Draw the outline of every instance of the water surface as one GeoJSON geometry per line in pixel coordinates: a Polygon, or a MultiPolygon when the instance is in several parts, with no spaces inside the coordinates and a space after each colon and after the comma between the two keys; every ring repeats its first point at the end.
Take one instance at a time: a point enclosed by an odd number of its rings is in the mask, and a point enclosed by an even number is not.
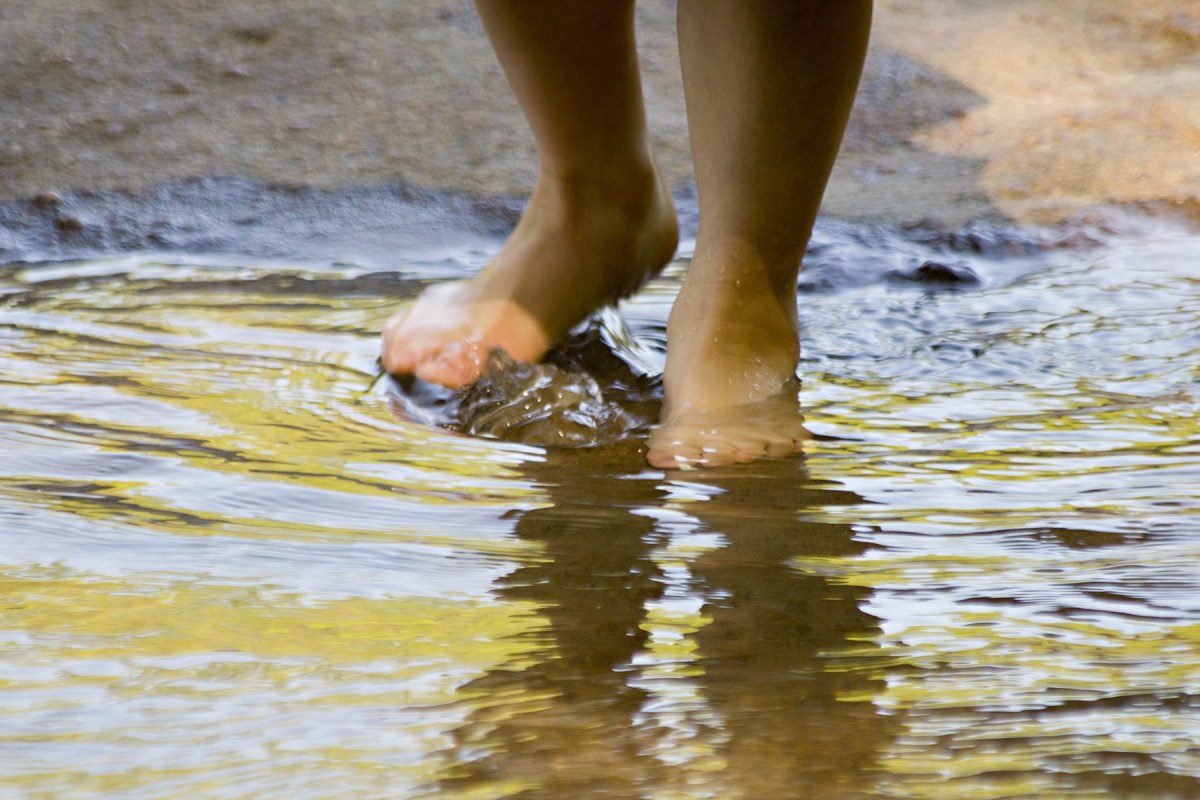
{"type": "Polygon", "coordinates": [[[666,313],[688,256],[620,310],[632,340],[611,315],[557,356],[558,370],[584,370],[624,421],[594,432],[597,446],[542,446],[547,428],[496,407],[523,395],[520,384],[482,405],[375,380],[376,333],[386,316],[428,284],[481,266],[500,240],[472,235],[395,253],[393,265],[172,252],[13,262],[0,272],[0,795],[26,798],[822,798],[1198,797],[1200,786],[1200,238],[1158,220],[1098,233],[908,232],[823,222],[802,281],[803,398],[814,440],[803,459],[670,474],[644,466],[643,435],[655,412],[666,313]],[[461,435],[486,412],[501,440],[461,435]]]}

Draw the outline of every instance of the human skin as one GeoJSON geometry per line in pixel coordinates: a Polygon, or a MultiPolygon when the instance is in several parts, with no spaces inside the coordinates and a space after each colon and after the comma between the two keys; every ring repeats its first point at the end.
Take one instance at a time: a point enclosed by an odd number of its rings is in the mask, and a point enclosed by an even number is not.
{"type": "MultiPolygon", "coordinates": [[[[805,438],[795,376],[800,352],[794,283],[852,104],[866,48],[871,12],[870,0],[681,0],[678,7],[679,43],[700,211],[696,250],[669,319],[662,417],[649,440],[648,461],[662,469],[722,464],[793,454],[805,438]]],[[[478,0],[481,19],[535,137],[539,173],[529,204],[513,233],[492,262],[474,278],[430,289],[384,326],[382,360],[386,370],[457,388],[477,380],[490,350],[499,346],[519,360],[537,360],[572,327],[597,308],[634,292],[672,258],[678,231],[668,190],[654,163],[646,129],[633,27],[633,2],[478,0]]]]}

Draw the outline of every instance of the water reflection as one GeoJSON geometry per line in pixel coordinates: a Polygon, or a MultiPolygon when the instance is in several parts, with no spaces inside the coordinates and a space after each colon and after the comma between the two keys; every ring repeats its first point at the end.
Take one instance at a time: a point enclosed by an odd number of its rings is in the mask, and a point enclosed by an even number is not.
{"type": "Polygon", "coordinates": [[[725,722],[729,737],[727,750],[733,787],[741,787],[744,797],[846,797],[869,793],[877,753],[890,736],[891,726],[871,702],[882,686],[865,666],[871,662],[876,621],[862,609],[870,590],[793,569],[792,560],[835,557],[852,558],[864,549],[849,526],[823,521],[822,509],[829,505],[859,505],[860,498],[835,488],[813,488],[799,460],[741,476],[703,478],[724,492],[694,510],[703,528],[721,533],[728,543],[699,557],[694,570],[708,594],[712,622],[696,634],[705,661],[706,685],[713,708],[725,722]]]}
{"type": "MultiPolygon", "coordinates": [[[[836,225],[821,232],[805,290],[804,397],[816,438],[805,459],[670,476],[644,468],[639,425],[599,448],[558,450],[466,436],[390,416],[385,391],[367,392],[380,322],[424,281],[486,262],[485,252],[399,279],[352,267],[166,263],[152,256],[0,268],[0,791],[23,797],[453,797],[901,797],[1197,797],[1200,778],[1200,430],[1198,238],[1168,232],[1078,249],[1020,248],[1004,256],[972,238],[930,241],[836,225]],[[983,283],[949,291],[890,280],[889,270],[964,261],[983,283]]],[[[653,418],[653,363],[681,265],[622,308],[644,351],[630,360],[628,342],[564,353],[640,422],[653,418]],[[600,364],[619,350],[636,377],[600,364]]]]}
{"type": "Polygon", "coordinates": [[[544,463],[525,465],[526,477],[545,491],[551,504],[519,515],[515,535],[540,546],[543,557],[498,580],[496,591],[504,599],[534,603],[545,624],[535,637],[524,633],[520,656],[461,687],[458,693],[475,708],[457,730],[437,796],[584,797],[871,797],[876,756],[892,728],[871,702],[881,683],[862,665],[878,628],[862,607],[868,590],[793,569],[793,559],[851,557],[863,551],[849,526],[819,521],[822,506],[856,504],[853,494],[811,485],[800,459],[702,473],[666,482],[625,472],[636,451],[605,465],[601,454],[581,473],[580,457],[553,451],[544,463]]]}

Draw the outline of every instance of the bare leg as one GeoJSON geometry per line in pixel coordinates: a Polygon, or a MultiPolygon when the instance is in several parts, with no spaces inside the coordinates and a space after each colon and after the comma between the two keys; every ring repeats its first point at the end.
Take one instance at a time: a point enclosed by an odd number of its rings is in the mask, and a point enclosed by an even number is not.
{"type": "Polygon", "coordinates": [[[530,202],[514,232],[490,265],[471,280],[435,287],[386,323],[383,333],[382,365],[391,373],[412,375],[453,388],[475,382],[491,348],[501,347],[518,360],[537,360],[574,325],[598,307],[632,293],[670,261],[678,241],[671,197],[653,162],[648,143],[634,37],[632,0],[556,0],[542,4],[519,0],[477,0],[479,11],[490,39],[532,129],[539,156],[538,177],[530,202]]]}
{"type": "Polygon", "coordinates": [[[804,434],[797,396],[798,334],[795,288],[797,274],[849,114],[865,54],[871,15],[871,0],[680,0],[677,13],[691,143],[699,194],[700,218],[696,252],[668,323],[668,351],[662,424],[651,436],[648,459],[659,467],[728,463],[797,452],[804,434]]]}

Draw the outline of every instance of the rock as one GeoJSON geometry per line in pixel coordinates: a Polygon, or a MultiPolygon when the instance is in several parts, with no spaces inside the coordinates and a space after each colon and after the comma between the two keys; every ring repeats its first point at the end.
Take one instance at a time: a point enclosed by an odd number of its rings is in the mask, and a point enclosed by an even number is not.
{"type": "Polygon", "coordinates": [[[535,445],[579,447],[613,441],[637,427],[638,421],[617,404],[604,398],[597,380],[586,373],[567,370],[548,363],[532,364],[515,361],[502,350],[497,349],[490,354],[482,378],[464,392],[458,411],[459,427],[464,433],[535,445]]]}
{"type": "Polygon", "coordinates": [[[922,284],[920,285],[952,288],[976,287],[983,284],[983,279],[966,264],[950,264],[933,261],[926,261],[914,269],[893,270],[886,274],[889,279],[896,282],[922,284]]]}

